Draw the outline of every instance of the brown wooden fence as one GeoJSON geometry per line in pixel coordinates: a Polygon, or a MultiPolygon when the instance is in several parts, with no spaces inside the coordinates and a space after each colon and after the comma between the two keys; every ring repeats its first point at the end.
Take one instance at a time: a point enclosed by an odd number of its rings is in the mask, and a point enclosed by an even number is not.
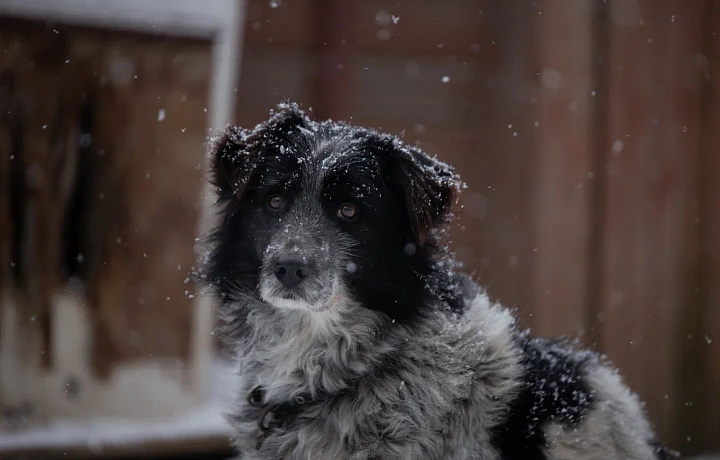
{"type": "MultiPolygon", "coordinates": [[[[648,410],[664,441],[685,453],[720,450],[720,205],[720,72],[720,0],[249,0],[236,123],[253,127],[281,98],[295,98],[320,117],[343,118],[399,134],[455,165],[468,184],[453,232],[453,248],[492,296],[517,309],[522,321],[538,335],[572,334],[609,355],[648,404],[648,410]]],[[[4,48],[0,97],[2,128],[10,127],[12,101],[8,75],[13,75],[14,88],[41,88],[33,94],[49,94],[48,103],[33,106],[39,112],[53,109],[87,78],[113,123],[95,126],[94,149],[102,144],[134,182],[109,181],[141,205],[128,207],[129,216],[144,209],[156,219],[108,232],[106,246],[118,252],[122,267],[137,266],[116,242],[118,236],[153,249],[161,225],[175,227],[181,260],[159,259],[153,273],[160,274],[193,258],[185,237],[194,231],[193,185],[177,197],[170,178],[179,175],[198,186],[199,174],[195,169],[203,134],[209,48],[206,43],[161,44],[136,37],[130,41],[78,31],[59,42],[51,27],[35,32],[3,23],[4,48]],[[102,83],[100,75],[126,68],[108,49],[132,58],[139,76],[133,91],[102,83]],[[160,159],[141,155],[150,135],[153,152],[173,151],[173,176],[160,159]],[[182,198],[182,226],[159,211],[182,198]],[[27,52],[41,57],[16,66],[13,55],[23,52],[17,43],[38,46],[27,52]],[[54,70],[38,73],[31,67],[49,62],[54,70]],[[145,229],[145,234],[115,234],[132,228],[145,229]],[[168,119],[157,124],[161,108],[167,108],[168,119]],[[180,126],[189,128],[182,138],[176,137],[180,126]],[[144,185],[149,170],[154,180],[144,185]]],[[[173,313],[155,314],[103,289],[103,311],[136,312],[120,324],[134,327],[131,318],[145,318],[138,326],[148,338],[142,352],[185,356],[182,333],[171,343],[146,333],[173,313]]],[[[0,130],[0,174],[5,191],[10,175],[10,130],[0,130]]],[[[158,278],[158,285],[186,289],[180,275],[158,278]]],[[[119,276],[132,286],[146,274],[121,272],[119,276]]],[[[14,229],[0,221],[0,243],[6,242],[14,229]]],[[[96,218],[106,216],[111,227],[115,214],[100,206],[96,218]]],[[[11,213],[9,201],[0,198],[0,214],[11,213]]],[[[135,354],[134,349],[117,349],[118,359],[135,354]]],[[[4,266],[0,273],[4,283],[14,275],[4,266]]],[[[11,257],[3,243],[0,259],[11,257]]]]}
{"type": "Polygon", "coordinates": [[[648,404],[648,411],[664,440],[685,453],[720,449],[720,22],[719,0],[458,0],[282,1],[250,0],[241,80],[238,86],[238,122],[249,127],[266,117],[268,109],[285,96],[298,100],[321,117],[340,117],[400,134],[455,165],[468,184],[453,239],[454,249],[494,297],[517,308],[524,323],[539,335],[574,334],[611,357],[648,404]]]}

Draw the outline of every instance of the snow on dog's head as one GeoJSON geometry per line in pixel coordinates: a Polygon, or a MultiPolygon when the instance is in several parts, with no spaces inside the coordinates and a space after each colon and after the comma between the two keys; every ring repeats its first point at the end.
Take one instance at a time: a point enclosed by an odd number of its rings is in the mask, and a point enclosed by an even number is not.
{"type": "Polygon", "coordinates": [[[415,316],[427,289],[423,277],[429,270],[439,246],[437,230],[450,220],[450,209],[459,187],[458,178],[449,166],[402,142],[396,137],[336,122],[312,122],[294,103],[281,104],[269,120],[250,131],[229,127],[213,144],[213,175],[223,219],[213,234],[213,249],[208,276],[223,298],[230,299],[256,295],[272,308],[311,311],[326,311],[350,300],[370,309],[381,311],[397,321],[415,316]]]}

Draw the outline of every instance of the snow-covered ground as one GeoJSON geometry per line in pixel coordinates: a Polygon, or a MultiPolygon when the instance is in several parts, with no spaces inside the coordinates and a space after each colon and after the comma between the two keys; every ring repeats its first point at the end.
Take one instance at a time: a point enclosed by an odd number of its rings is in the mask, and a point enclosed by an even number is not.
{"type": "Polygon", "coordinates": [[[86,446],[93,451],[101,451],[106,447],[130,446],[153,442],[194,439],[219,438],[229,435],[229,427],[224,417],[232,400],[232,390],[237,379],[232,373],[228,364],[218,362],[214,368],[212,397],[204,406],[182,413],[178,413],[173,419],[140,421],[114,418],[93,418],[82,420],[56,420],[44,425],[24,430],[0,432],[0,452],[14,451],[30,449],[58,449],[86,446]]]}
{"type": "Polygon", "coordinates": [[[85,421],[54,421],[47,425],[17,432],[0,433],[0,450],[37,449],[57,449],[87,446],[92,450],[101,450],[106,446],[125,446],[150,442],[167,441],[190,438],[211,438],[229,434],[228,426],[222,414],[225,409],[221,405],[209,404],[207,406],[182,414],[172,420],[139,422],[127,420],[103,419],[92,419],[85,421]]]}

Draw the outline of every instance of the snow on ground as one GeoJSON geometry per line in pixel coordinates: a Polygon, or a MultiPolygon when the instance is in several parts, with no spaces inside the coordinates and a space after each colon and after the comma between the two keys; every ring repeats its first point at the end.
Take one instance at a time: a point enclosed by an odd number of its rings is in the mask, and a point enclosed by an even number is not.
{"type": "Polygon", "coordinates": [[[202,408],[178,415],[177,419],[164,421],[146,421],[140,422],[128,420],[102,419],[92,419],[85,421],[54,421],[47,425],[17,432],[8,432],[0,433],[0,450],[13,450],[29,448],[68,448],[85,445],[101,450],[103,446],[114,446],[190,438],[216,437],[229,434],[229,427],[222,414],[226,408],[220,405],[209,404],[202,408]]]}
{"type": "Polygon", "coordinates": [[[126,446],[150,442],[165,441],[192,438],[215,438],[229,435],[229,426],[224,416],[232,402],[232,390],[237,380],[227,363],[218,362],[214,367],[212,397],[204,406],[179,414],[171,420],[145,420],[141,421],[113,418],[92,418],[84,420],[56,420],[44,425],[17,431],[0,431],[0,451],[12,451],[28,449],[57,449],[81,446],[87,446],[92,450],[100,451],[105,446],[126,446]]]}

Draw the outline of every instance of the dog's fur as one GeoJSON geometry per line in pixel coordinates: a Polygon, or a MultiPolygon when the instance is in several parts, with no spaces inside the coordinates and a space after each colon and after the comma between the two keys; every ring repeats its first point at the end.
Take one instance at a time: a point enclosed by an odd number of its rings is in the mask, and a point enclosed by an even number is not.
{"type": "Polygon", "coordinates": [[[594,353],[576,350],[565,342],[531,338],[518,330],[511,315],[459,270],[441,239],[460,181],[450,167],[391,136],[335,122],[314,123],[293,103],[282,104],[269,121],[248,132],[231,127],[213,143],[214,178],[222,220],[210,237],[212,247],[204,276],[220,302],[225,334],[238,354],[243,381],[237,408],[230,418],[241,459],[367,460],[371,459],[644,460],[666,458],[670,453],[657,444],[639,402],[608,364],[594,353]],[[273,271],[280,253],[303,257],[310,274],[297,286],[286,288],[273,271]],[[344,203],[352,203],[360,214],[350,221],[337,213],[344,203]],[[268,197],[278,195],[285,200],[280,210],[268,206],[268,197]],[[269,409],[274,423],[262,427],[269,409]]]}

